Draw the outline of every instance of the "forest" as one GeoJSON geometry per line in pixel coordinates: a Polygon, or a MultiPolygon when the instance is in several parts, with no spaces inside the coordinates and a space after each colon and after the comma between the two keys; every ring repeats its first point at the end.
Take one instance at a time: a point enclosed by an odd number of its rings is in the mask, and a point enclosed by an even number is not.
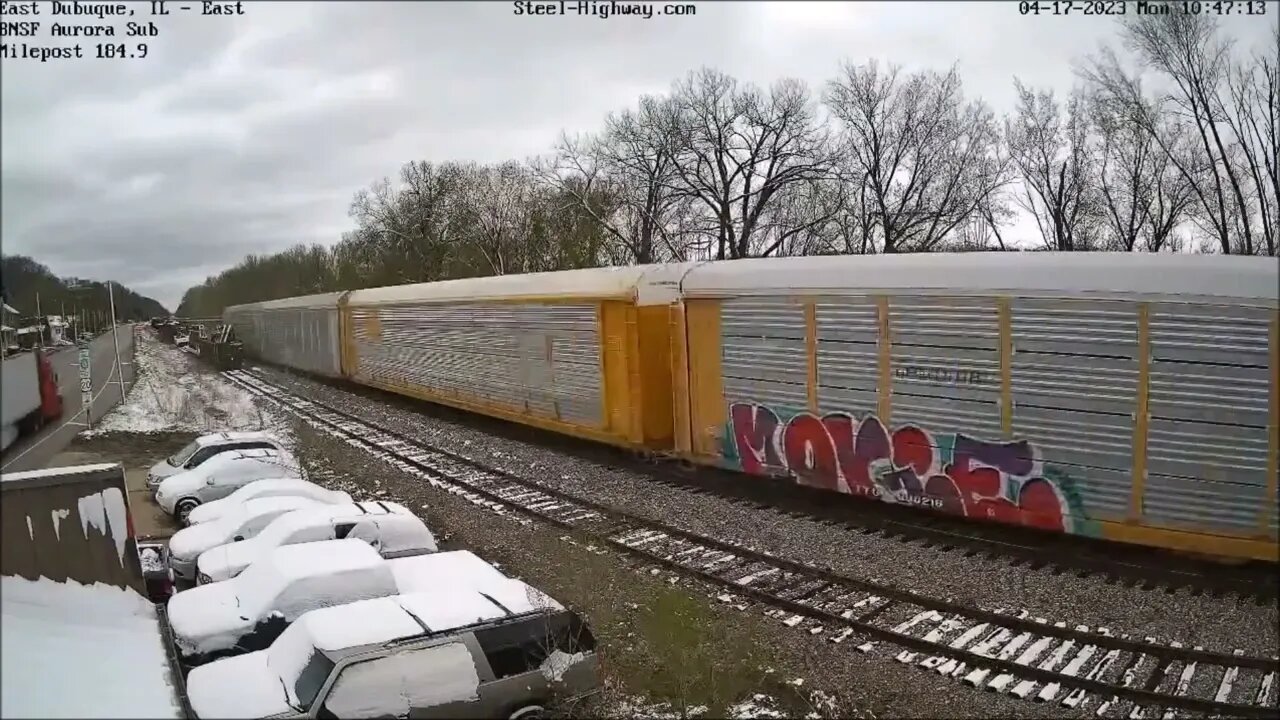
{"type": "MultiPolygon", "coordinates": [[[[91,331],[110,327],[111,300],[106,283],[71,277],[60,278],[44,265],[29,257],[13,255],[0,258],[0,286],[5,302],[19,311],[19,317],[33,318],[39,314],[44,316],[57,315],[82,318],[84,330],[91,331]]],[[[111,288],[118,320],[143,320],[158,316],[168,316],[168,311],[156,300],[138,294],[114,281],[111,288]]]]}
{"type": "Polygon", "coordinates": [[[958,68],[913,72],[875,62],[846,63],[817,91],[791,78],[760,88],[710,68],[695,69],[661,95],[640,97],[635,106],[609,115],[594,133],[563,134],[543,156],[491,165],[414,160],[355,194],[348,211],[355,227],[332,245],[299,245],[275,254],[253,255],[186,292],[178,312],[185,316],[217,316],[226,305],[330,291],[488,275],[668,261],[781,256],[956,251],[1037,251],[1188,252],[1277,255],[1280,212],[1280,28],[1261,52],[1240,48],[1210,16],[1172,15],[1123,18],[1119,45],[1076,60],[1076,84],[1066,96],[1013,79],[1018,103],[1005,117],[966,91],[958,68]],[[1009,235],[1018,216],[1033,220],[1034,238],[1009,235]]]}

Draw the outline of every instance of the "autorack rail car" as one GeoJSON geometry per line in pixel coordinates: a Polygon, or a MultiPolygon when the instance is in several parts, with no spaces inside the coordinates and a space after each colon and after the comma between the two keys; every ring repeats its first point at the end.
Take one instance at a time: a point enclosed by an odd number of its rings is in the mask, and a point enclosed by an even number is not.
{"type": "MultiPolygon", "coordinates": [[[[324,299],[337,314],[340,339],[317,351],[337,360],[338,374],[362,384],[590,439],[758,474],[787,474],[802,484],[971,518],[1220,556],[1276,561],[1280,386],[1280,268],[1274,258],[1112,253],[965,253],[737,260],[482,278],[364,290],[324,299]]],[[[301,370],[306,351],[266,350],[259,357],[301,370]]],[[[303,343],[307,333],[277,329],[282,342],[303,343]]],[[[250,317],[262,304],[229,308],[226,316],[250,317]]]]}
{"type": "Polygon", "coordinates": [[[247,355],[267,362],[331,378],[343,377],[340,355],[339,301],[348,293],[325,293],[230,307],[224,311],[224,321],[232,326],[247,355]]]}

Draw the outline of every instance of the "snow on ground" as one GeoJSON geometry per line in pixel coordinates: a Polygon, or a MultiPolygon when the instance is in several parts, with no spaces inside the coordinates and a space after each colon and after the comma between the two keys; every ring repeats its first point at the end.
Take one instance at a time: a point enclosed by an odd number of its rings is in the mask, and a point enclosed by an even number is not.
{"type": "MultiPolygon", "coordinates": [[[[802,715],[786,712],[774,697],[761,693],[756,693],[728,707],[724,716],[733,720],[746,720],[800,717],[810,720],[826,717],[839,717],[839,711],[833,698],[820,691],[809,693],[809,704],[815,709],[802,715]]],[[[607,705],[603,714],[609,717],[624,718],[643,718],[647,720],[679,720],[701,718],[709,712],[706,706],[690,706],[683,710],[665,702],[651,702],[640,696],[626,696],[607,705]]],[[[798,687],[801,683],[791,681],[798,687]]]]}
{"type": "Polygon", "coordinates": [[[758,718],[786,718],[785,714],[776,709],[776,701],[768,695],[756,693],[749,699],[735,704],[728,709],[727,716],[735,720],[746,720],[758,718]]]}
{"type": "Polygon", "coordinates": [[[129,390],[126,402],[113,410],[100,422],[95,422],[92,430],[80,434],[85,437],[111,432],[129,432],[142,433],[180,431],[203,433],[230,430],[273,430],[292,446],[286,424],[276,415],[257,406],[251,394],[199,364],[197,359],[149,335],[144,335],[137,347],[135,361],[137,380],[129,390]]]}
{"type": "Polygon", "coordinates": [[[176,718],[182,716],[172,685],[160,627],[153,605],[133,591],[99,583],[88,587],[73,581],[58,583],[46,578],[33,581],[7,575],[0,580],[0,654],[7,660],[0,665],[0,716],[36,718],[176,718]]]}

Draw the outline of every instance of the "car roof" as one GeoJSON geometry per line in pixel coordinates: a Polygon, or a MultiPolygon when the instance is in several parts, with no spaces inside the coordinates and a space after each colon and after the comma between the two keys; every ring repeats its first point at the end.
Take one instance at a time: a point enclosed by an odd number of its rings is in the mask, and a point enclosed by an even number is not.
{"type": "Polygon", "coordinates": [[[245,514],[261,514],[291,509],[307,508],[315,505],[315,500],[304,496],[288,495],[276,495],[249,499],[239,506],[245,514]]]}
{"type": "Polygon", "coordinates": [[[273,527],[277,523],[292,528],[300,528],[336,520],[357,520],[369,517],[384,517],[392,515],[407,515],[417,518],[397,503],[380,502],[358,502],[320,505],[302,509],[297,512],[283,516],[272,523],[273,527]]]}
{"type": "Polygon", "coordinates": [[[378,567],[386,562],[374,548],[365,541],[354,539],[343,539],[286,545],[274,548],[254,562],[269,564],[275,573],[287,581],[291,581],[306,577],[324,576],[353,570],[378,567]]]}
{"type": "Polygon", "coordinates": [[[473,587],[492,584],[507,578],[504,574],[487,562],[469,551],[448,551],[397,558],[390,560],[391,569],[402,594],[431,590],[444,586],[473,587]]]}
{"type": "Polygon", "coordinates": [[[217,458],[274,458],[282,456],[282,452],[274,448],[252,448],[250,449],[236,449],[226,451],[215,456],[217,458]]]}
{"type": "Polygon", "coordinates": [[[277,440],[268,431],[224,431],[222,432],[214,433],[203,435],[197,438],[197,443],[204,446],[227,442],[234,442],[250,440],[269,440],[274,442],[277,440]]]}
{"type": "Polygon", "coordinates": [[[453,631],[492,621],[563,610],[561,605],[523,581],[505,577],[473,587],[456,585],[444,586],[434,590],[379,598],[323,608],[306,613],[299,620],[305,627],[315,648],[330,654],[344,654],[360,647],[453,631]]]}

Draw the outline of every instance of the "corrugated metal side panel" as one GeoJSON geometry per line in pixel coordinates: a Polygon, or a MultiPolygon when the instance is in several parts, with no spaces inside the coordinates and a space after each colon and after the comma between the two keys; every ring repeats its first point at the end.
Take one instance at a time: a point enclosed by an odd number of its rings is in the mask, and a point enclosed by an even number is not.
{"type": "Polygon", "coordinates": [[[906,424],[986,438],[998,438],[1001,434],[999,406],[999,329],[996,303],[993,298],[965,297],[898,297],[889,299],[892,357],[892,425],[906,424]]]}
{"type": "Polygon", "coordinates": [[[1133,462],[1133,425],[1138,369],[1137,303],[1113,301],[1033,299],[1015,298],[1011,307],[1013,357],[1012,364],[1013,436],[1031,441],[1043,462],[1058,465],[1072,477],[1087,517],[1117,519],[1125,515],[1130,497],[1133,462]]]}
{"type": "Polygon", "coordinates": [[[805,345],[805,322],[803,305],[784,298],[750,298],[724,301],[721,307],[721,343],[724,398],[726,403],[749,402],[767,405],[775,409],[804,409],[807,404],[807,359],[805,345]]]}
{"type": "Polygon", "coordinates": [[[817,349],[818,359],[818,402],[822,412],[846,412],[858,417],[876,410],[878,379],[878,321],[876,298],[850,296],[821,301],[816,304],[817,349]]]}
{"type": "Polygon", "coordinates": [[[1150,426],[1148,444],[1148,476],[1144,498],[1144,518],[1153,524],[1255,534],[1266,494],[1269,404],[1269,311],[1259,308],[1161,303],[1152,305],[1150,325],[1151,351],[1150,426]]]}
{"type": "Polygon", "coordinates": [[[372,308],[351,307],[359,379],[417,385],[426,391],[469,400],[495,403],[536,415],[598,428],[601,423],[600,353],[595,304],[561,305],[473,304],[465,305],[407,305],[372,308]],[[381,327],[377,337],[370,336],[372,327],[381,327]]]}
{"type": "Polygon", "coordinates": [[[251,354],[263,360],[299,370],[334,377],[340,376],[340,359],[337,311],[315,309],[249,310],[243,322],[234,323],[237,335],[251,354]]]}

